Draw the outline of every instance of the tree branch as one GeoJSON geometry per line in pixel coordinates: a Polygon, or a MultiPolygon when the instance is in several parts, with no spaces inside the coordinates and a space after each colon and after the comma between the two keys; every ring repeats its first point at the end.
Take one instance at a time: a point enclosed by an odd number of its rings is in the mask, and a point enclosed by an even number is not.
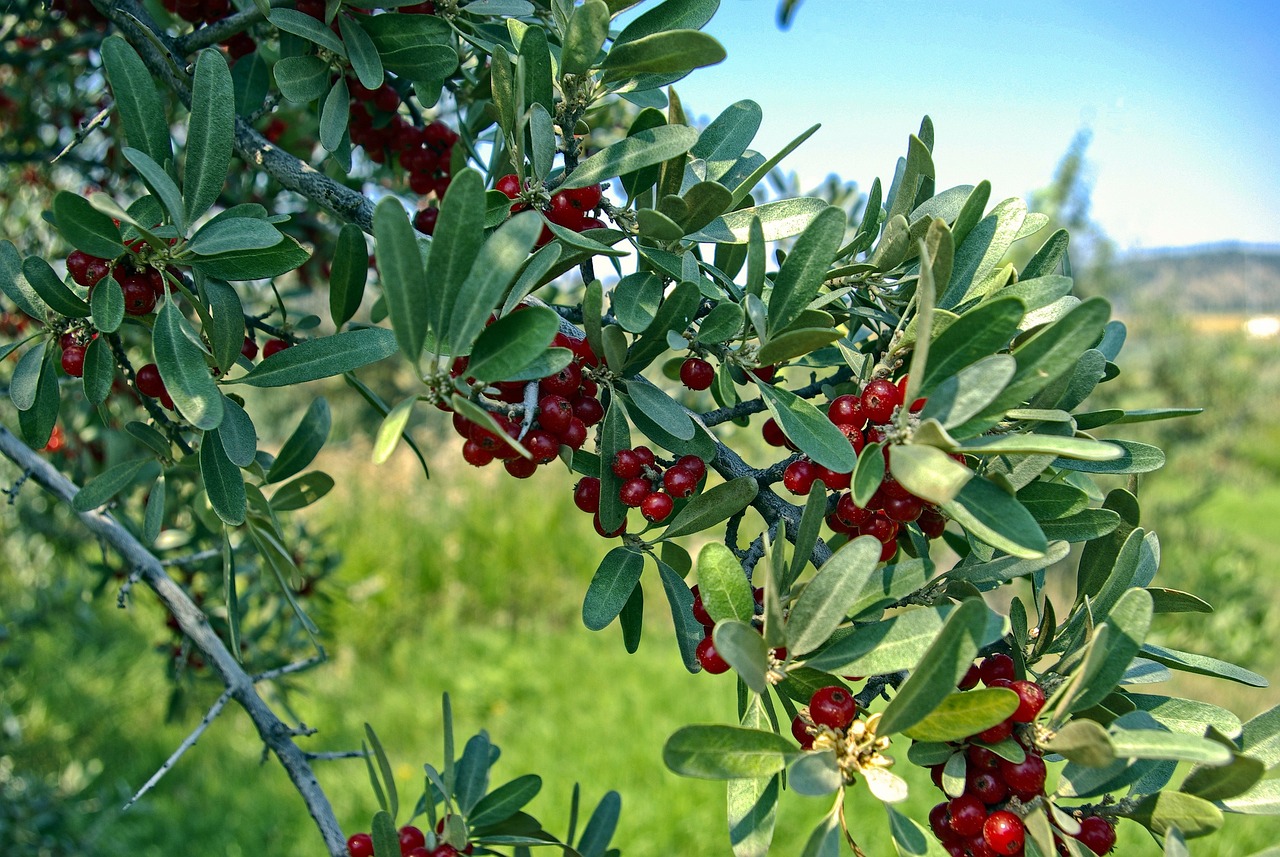
{"type": "MultiPolygon", "coordinates": [[[[118,553],[177,620],[181,630],[200,651],[224,684],[227,695],[241,706],[253,722],[266,748],[276,755],[304,802],[319,830],[331,857],[347,857],[346,843],[330,803],[312,770],[307,754],[293,742],[294,730],[282,720],[257,692],[254,680],[242,667],[213,630],[203,612],[168,574],[158,559],[115,519],[103,512],[91,511],[76,515],[88,530],[118,553]]],[[[0,454],[7,458],[56,499],[69,506],[79,488],[4,427],[0,425],[0,454]]]]}

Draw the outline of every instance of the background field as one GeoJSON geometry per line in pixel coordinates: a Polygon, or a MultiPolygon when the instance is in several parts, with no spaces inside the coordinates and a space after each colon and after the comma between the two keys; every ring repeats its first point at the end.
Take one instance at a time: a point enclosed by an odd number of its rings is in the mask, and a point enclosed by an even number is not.
{"type": "MultiPolygon", "coordinates": [[[[421,763],[440,763],[440,696],[451,693],[461,738],[483,727],[504,750],[495,775],[500,781],[535,771],[548,777],[533,812],[563,834],[572,785],[580,780],[587,809],[610,787],[623,793],[623,813],[616,843],[633,856],[727,854],[722,785],[676,778],[661,765],[661,744],[680,724],[733,719],[732,680],[684,673],[672,644],[661,590],[649,588],[645,637],[638,655],[626,656],[616,627],[589,633],[578,619],[581,596],[605,547],[570,501],[569,479],[549,468],[525,483],[461,465],[453,440],[433,421],[417,429],[434,471],[428,483],[404,450],[382,469],[367,464],[367,438],[354,435],[324,454],[323,465],[342,485],[311,512],[309,520],[343,548],[336,575],[311,602],[332,660],[297,681],[287,700],[298,719],[321,730],[306,746],[319,750],[358,749],[365,719],[373,723],[393,760],[406,804],[421,790],[421,763]]],[[[49,829],[45,844],[7,853],[58,855],[77,840],[76,855],[304,855],[317,853],[318,837],[276,763],[263,763],[248,720],[230,710],[142,803],[122,815],[118,808],[185,736],[217,692],[208,682],[195,683],[185,713],[168,723],[167,634],[159,608],[141,592],[124,612],[115,608],[115,584],[85,596],[103,581],[90,566],[98,549],[79,542],[80,561],[15,533],[34,526],[66,548],[81,538],[73,523],[30,489],[0,520],[0,817],[8,831],[49,829]]],[[[1271,563],[1280,508],[1280,375],[1276,339],[1249,339],[1234,325],[1199,331],[1169,296],[1179,290],[1212,295],[1212,287],[1177,279],[1180,268],[1204,276],[1235,277],[1219,256],[1219,265],[1169,265],[1145,281],[1119,265],[1121,314],[1132,328],[1121,377],[1099,391],[1100,404],[1205,406],[1208,412],[1194,419],[1129,428],[1125,435],[1162,444],[1170,453],[1168,468],[1141,483],[1146,521],[1162,535],[1163,585],[1195,591],[1219,608],[1212,616],[1162,618],[1154,634],[1169,645],[1209,651],[1280,680],[1280,587],[1271,563]]],[[[375,804],[361,761],[322,762],[321,776],[348,830],[366,828],[375,804]]],[[[1180,677],[1173,690],[1212,699],[1247,717],[1280,701],[1280,691],[1180,677]]],[[[1246,855],[1276,841],[1275,821],[1229,818],[1226,834],[1194,846],[1195,855],[1246,855]]],[[[779,818],[777,854],[796,854],[826,802],[787,795],[779,818]]],[[[879,808],[856,802],[850,814],[868,855],[891,854],[879,808]]],[[[1159,853],[1150,840],[1130,825],[1119,853],[1137,857],[1159,853]]],[[[922,818],[937,793],[918,775],[908,811],[922,818]]],[[[332,391],[340,431],[353,424],[351,399],[340,386],[332,391]]],[[[1250,314],[1273,309],[1254,293],[1247,301],[1250,314]]],[[[297,403],[273,401],[258,406],[285,411],[297,403]]],[[[1241,312],[1238,291],[1222,313],[1241,312]]]]}

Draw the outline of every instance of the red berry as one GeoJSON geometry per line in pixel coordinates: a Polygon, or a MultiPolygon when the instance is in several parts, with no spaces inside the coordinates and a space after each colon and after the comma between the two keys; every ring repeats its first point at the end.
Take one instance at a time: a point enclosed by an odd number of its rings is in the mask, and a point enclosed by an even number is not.
{"type": "Polygon", "coordinates": [[[1017,693],[1019,698],[1019,706],[1010,718],[1017,723],[1029,723],[1033,721],[1044,706],[1046,699],[1044,692],[1036,682],[1024,680],[1012,682],[1011,689],[1017,693]]]}
{"type": "Polygon", "coordinates": [[[641,445],[634,448],[633,451],[640,461],[643,466],[654,466],[656,461],[655,455],[649,447],[641,445]]]}
{"type": "Polygon", "coordinates": [[[952,799],[947,806],[950,817],[950,824],[953,831],[961,836],[973,836],[981,832],[987,816],[986,809],[981,800],[972,795],[965,794],[952,799]]]}
{"type": "Polygon", "coordinates": [[[542,379],[540,385],[542,393],[558,395],[568,398],[574,397],[578,392],[581,381],[581,370],[576,363],[571,363],[553,375],[542,379]]]}
{"type": "Polygon", "coordinates": [[[66,260],[67,269],[74,281],[80,285],[88,287],[95,283],[89,280],[90,265],[95,261],[100,262],[106,261],[77,250],[69,254],[66,260]]]}
{"type": "Polygon", "coordinates": [[[973,664],[968,669],[966,673],[957,686],[958,690],[967,690],[975,687],[980,679],[980,671],[977,665],[973,664]]]}
{"type": "Polygon", "coordinates": [[[621,479],[632,479],[640,476],[643,464],[640,458],[634,450],[624,449],[616,453],[612,467],[613,473],[621,479]]]}
{"type": "MultiPolygon", "coordinates": [[[[949,819],[948,802],[944,801],[937,804],[929,811],[928,818],[930,827],[935,836],[942,842],[956,841],[958,835],[950,828],[949,819]]],[[[940,775],[943,765],[934,766],[940,775]]]]}
{"type": "Polygon", "coordinates": [[[697,622],[709,629],[714,627],[715,622],[706,610],[705,606],[702,600],[697,586],[695,585],[691,590],[694,595],[694,600],[692,608],[692,614],[697,622]]]}
{"type": "Polygon", "coordinates": [[[553,195],[545,212],[548,219],[555,224],[574,231],[580,231],[582,221],[584,217],[582,210],[574,205],[564,193],[558,193],[553,195]]]}
{"type": "Polygon", "coordinates": [[[1116,832],[1110,823],[1098,816],[1088,816],[1081,820],[1081,831],[1075,838],[1096,855],[1105,855],[1113,849],[1116,841],[1116,832]]]}
{"type": "Polygon", "coordinates": [[[683,456],[677,460],[675,467],[685,469],[694,475],[695,479],[699,481],[705,476],[707,471],[705,462],[701,458],[691,454],[683,456]]]}
{"type": "Polygon", "coordinates": [[[595,184],[589,186],[562,191],[561,194],[575,207],[583,212],[594,210],[601,204],[602,196],[601,185],[595,184]]]}
{"type": "Polygon", "coordinates": [[[241,353],[247,360],[252,360],[256,358],[259,352],[259,348],[256,342],[251,337],[246,336],[242,344],[241,353]]]}
{"type": "Polygon", "coordinates": [[[775,375],[777,367],[773,365],[768,365],[746,370],[747,374],[751,375],[765,383],[770,383],[773,379],[775,375]]]}
{"type": "Polygon", "coordinates": [[[498,179],[495,185],[495,189],[503,193],[510,199],[516,199],[521,190],[520,181],[518,177],[514,174],[507,174],[498,179]]]}
{"type": "Polygon", "coordinates": [[[671,513],[674,507],[674,501],[670,495],[658,492],[652,492],[641,502],[640,509],[642,515],[650,522],[657,523],[666,519],[671,513]]]}
{"type": "Polygon", "coordinates": [[[73,377],[82,377],[84,372],[85,346],[74,344],[65,348],[61,355],[61,365],[66,374],[73,377]]]}
{"type": "Polygon", "coordinates": [[[999,810],[988,817],[983,826],[983,836],[988,847],[997,855],[1015,855],[1022,853],[1025,837],[1025,829],[1022,821],[1017,815],[1006,810],[999,810]]]}
{"type": "Polygon", "coordinates": [[[814,736],[808,732],[808,726],[801,717],[797,715],[793,720],[791,727],[792,735],[800,745],[802,749],[811,749],[813,744],[814,736]]]}
{"type": "Polygon", "coordinates": [[[90,260],[86,268],[84,276],[84,282],[80,283],[90,288],[106,277],[111,269],[110,261],[90,256],[90,260]]]}
{"type": "Polygon", "coordinates": [[[981,732],[974,736],[977,740],[987,744],[997,744],[1012,735],[1014,725],[1012,720],[1007,719],[981,732]]]}
{"type": "Polygon", "coordinates": [[[867,509],[857,506],[851,493],[843,493],[837,501],[835,513],[842,523],[851,528],[859,527],[868,522],[874,517],[874,513],[867,509]]]}
{"type": "Polygon", "coordinates": [[[563,433],[574,416],[572,403],[567,399],[556,394],[542,397],[538,404],[538,422],[545,430],[557,434],[563,433]]]}
{"type": "Polygon", "coordinates": [[[159,398],[166,393],[166,388],[155,363],[148,363],[136,370],[135,383],[138,391],[147,396],[154,398],[159,398]]]}
{"type": "Polygon", "coordinates": [[[902,498],[890,496],[885,499],[883,509],[886,516],[901,523],[907,523],[917,520],[923,512],[923,501],[916,497],[902,498]]]}
{"type": "Polygon", "coordinates": [[[469,439],[464,442],[462,449],[462,455],[465,461],[470,464],[477,467],[481,467],[491,463],[494,459],[493,453],[474,440],[469,439]]]}
{"type": "Polygon", "coordinates": [[[155,307],[157,300],[157,295],[150,281],[144,274],[133,274],[125,277],[120,283],[123,292],[125,312],[130,315],[141,316],[150,313],[155,307]]]}
{"type": "Polygon", "coordinates": [[[828,686],[815,691],[809,702],[810,717],[816,724],[828,726],[834,729],[846,729],[856,716],[858,709],[857,702],[849,691],[839,686],[828,686]]]}
{"type": "Polygon", "coordinates": [[[925,507],[916,523],[927,538],[934,539],[941,537],[946,525],[946,519],[932,507],[925,507]]]}
{"type": "Polygon", "coordinates": [[[617,537],[625,533],[627,528],[625,517],[622,522],[616,529],[611,532],[605,531],[598,512],[593,517],[593,524],[597,533],[603,537],[608,538],[617,537]]]}
{"type": "Polygon", "coordinates": [[[687,358],[680,367],[680,378],[682,383],[691,390],[699,391],[708,389],[714,381],[715,371],[711,363],[701,358],[687,358]]]}
{"type": "Polygon", "coordinates": [[[426,842],[423,832],[418,828],[412,825],[406,825],[399,829],[399,846],[402,854],[406,854],[415,848],[424,847],[426,842]]]}
{"type": "Polygon", "coordinates": [[[967,749],[966,753],[969,766],[977,770],[990,771],[998,770],[1002,759],[987,748],[971,744],[967,749]]]}
{"type": "Polygon", "coordinates": [[[777,447],[791,447],[791,443],[775,420],[771,417],[764,422],[762,426],[762,433],[765,440],[769,445],[777,447]]]}
{"type": "Polygon", "coordinates": [[[891,541],[883,543],[879,558],[879,562],[887,562],[895,556],[897,552],[897,545],[896,541],[891,541]]]}
{"type": "Polygon", "coordinates": [[[1013,659],[1009,655],[1002,653],[997,653],[984,659],[980,667],[980,673],[981,679],[985,685],[991,686],[992,681],[998,678],[1002,678],[1012,681],[1015,676],[1015,667],[1013,659]]]}
{"type": "Polygon", "coordinates": [[[619,498],[626,507],[640,507],[647,497],[654,493],[652,486],[648,480],[642,477],[636,477],[625,481],[619,489],[619,498]]]}
{"type": "Polygon", "coordinates": [[[574,416],[564,431],[559,434],[559,438],[562,444],[574,450],[579,449],[585,442],[587,438],[587,428],[584,422],[578,418],[574,416]]]}
{"type": "Polygon", "coordinates": [[[818,474],[813,464],[805,459],[798,459],[787,466],[783,475],[783,484],[790,493],[797,495],[808,495],[818,474]]]}
{"type": "Polygon", "coordinates": [[[419,210],[415,215],[413,221],[413,225],[416,230],[427,235],[433,235],[439,216],[439,209],[435,207],[428,207],[419,210]]]}
{"type": "Polygon", "coordinates": [[[373,857],[374,851],[371,835],[367,833],[358,833],[351,836],[347,841],[347,846],[350,857],[373,857]]]}
{"type": "Polygon", "coordinates": [[[600,422],[604,415],[604,408],[597,399],[589,396],[580,396],[572,401],[574,414],[586,426],[591,426],[600,422]]]}
{"type": "Polygon", "coordinates": [[[548,432],[536,429],[529,432],[525,437],[523,443],[525,447],[530,453],[537,464],[547,463],[555,459],[559,453],[559,441],[548,432]]]}
{"type": "Polygon", "coordinates": [[[575,486],[574,493],[574,504],[584,512],[593,513],[598,512],[600,497],[600,480],[594,477],[587,476],[582,478],[575,486]]]}
{"type": "Polygon", "coordinates": [[[985,805],[993,805],[1002,801],[1008,796],[1009,788],[1005,781],[992,771],[977,769],[971,769],[966,772],[966,785],[965,792],[979,798],[985,805]]]}
{"type": "Polygon", "coordinates": [[[1046,766],[1041,756],[1032,752],[1027,752],[1023,762],[1015,763],[999,759],[999,769],[1008,787],[1024,801],[1042,793],[1045,785],[1047,773],[1046,766]]]}
{"type": "Polygon", "coordinates": [[[860,396],[850,395],[841,395],[832,401],[828,408],[828,417],[833,424],[840,425],[849,425],[860,429],[867,421],[863,414],[860,396]]]}
{"type": "Polygon", "coordinates": [[[674,466],[666,471],[663,477],[663,485],[667,492],[674,498],[684,498],[692,495],[697,488],[698,478],[689,470],[680,466],[674,466]]]}
{"type": "Polygon", "coordinates": [[[885,423],[889,422],[896,407],[901,404],[901,397],[896,386],[886,379],[879,379],[869,382],[862,392],[861,400],[862,410],[871,423],[885,423]]]}
{"type": "Polygon", "coordinates": [[[536,461],[517,456],[507,459],[504,463],[504,467],[510,475],[516,478],[523,479],[531,477],[536,471],[538,465],[536,461]]]}
{"type": "Polygon", "coordinates": [[[840,431],[848,440],[855,453],[860,453],[865,445],[866,440],[861,429],[856,426],[848,424],[838,424],[837,427],[840,431]]]}
{"type": "Polygon", "coordinates": [[[262,348],[262,352],[264,359],[269,358],[278,352],[290,347],[292,343],[279,339],[271,339],[266,342],[262,348]]]}
{"type": "Polygon", "coordinates": [[[698,645],[696,649],[696,657],[703,669],[710,674],[721,674],[729,670],[729,665],[720,655],[715,647],[711,636],[706,636],[698,645]]]}
{"type": "Polygon", "coordinates": [[[876,513],[868,522],[859,525],[860,532],[864,535],[872,536],[885,545],[893,543],[897,536],[899,524],[881,513],[876,513]]]}
{"type": "Polygon", "coordinates": [[[822,465],[815,464],[815,475],[828,489],[836,491],[841,491],[849,488],[851,483],[851,473],[843,473],[832,470],[822,465]]]}

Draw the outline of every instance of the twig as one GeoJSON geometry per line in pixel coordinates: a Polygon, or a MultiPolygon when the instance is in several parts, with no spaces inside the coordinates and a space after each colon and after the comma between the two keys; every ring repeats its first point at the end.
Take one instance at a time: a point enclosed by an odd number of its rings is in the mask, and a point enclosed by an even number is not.
{"type": "Polygon", "coordinates": [[[173,753],[151,777],[129,800],[121,809],[128,810],[160,780],[177,762],[182,755],[196,743],[199,738],[231,699],[231,692],[228,687],[215,701],[198,725],[173,753]]]}
{"type": "Polygon", "coordinates": [[[90,121],[79,128],[65,147],[52,159],[51,163],[56,163],[87,138],[89,134],[99,127],[104,124],[114,107],[113,101],[102,108],[90,121]]]}
{"type": "Polygon", "coordinates": [[[28,469],[23,471],[10,488],[0,489],[0,493],[2,493],[8,497],[8,505],[14,504],[23,486],[32,475],[32,471],[28,469]]]}
{"type": "Polygon", "coordinates": [[[305,671],[327,661],[327,654],[322,649],[319,653],[309,658],[251,676],[254,684],[272,680],[294,673],[305,671]]]}
{"type": "MultiPolygon", "coordinates": [[[[754,399],[734,405],[721,408],[701,414],[700,420],[709,427],[740,417],[762,412],[767,409],[763,399],[754,399]]],[[[831,375],[793,391],[800,398],[813,398],[819,394],[825,386],[833,386],[852,379],[852,370],[847,367],[842,367],[831,375]]]]}
{"type": "Polygon", "coordinates": [[[312,761],[327,761],[357,758],[364,758],[368,756],[368,752],[361,750],[355,750],[351,751],[321,752],[309,752],[305,753],[306,757],[312,761]]]}
{"type": "MultiPolygon", "coordinates": [[[[328,798],[318,781],[305,754],[293,741],[293,731],[257,693],[254,682],[217,635],[202,612],[177,582],[170,577],[158,559],[115,519],[103,512],[90,511],[76,514],[83,525],[96,536],[101,538],[130,565],[138,570],[139,577],[156,595],[178,622],[180,629],[199,651],[223,683],[227,694],[241,706],[255,725],[266,751],[276,755],[313,818],[331,857],[347,857],[346,842],[328,798]]],[[[0,425],[0,454],[31,473],[30,478],[58,500],[69,507],[79,488],[5,428],[0,425]]]]}
{"type": "Polygon", "coordinates": [[[239,12],[216,22],[200,28],[185,36],[179,38],[174,41],[174,50],[180,56],[187,56],[200,50],[224,41],[256,24],[266,18],[256,5],[251,9],[239,12]]]}
{"type": "Polygon", "coordinates": [[[200,564],[212,558],[217,558],[222,556],[222,551],[219,547],[199,552],[163,560],[159,561],[161,565],[167,568],[173,567],[186,568],[200,564]]]}
{"type": "Polygon", "coordinates": [[[139,581],[141,573],[141,569],[135,566],[121,586],[117,598],[117,607],[120,609],[126,609],[128,597],[131,592],[133,586],[139,581]]]}

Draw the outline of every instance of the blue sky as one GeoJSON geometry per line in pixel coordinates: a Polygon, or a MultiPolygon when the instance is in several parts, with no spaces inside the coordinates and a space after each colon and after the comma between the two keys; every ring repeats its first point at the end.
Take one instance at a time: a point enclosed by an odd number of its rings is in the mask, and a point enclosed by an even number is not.
{"type": "Polygon", "coordinates": [[[877,175],[887,180],[923,114],[933,117],[937,140],[934,154],[940,188],[990,179],[995,199],[1020,195],[1047,182],[1076,130],[1087,126],[1094,134],[1088,152],[1095,219],[1122,248],[1173,246],[1228,240],[1280,243],[1280,2],[1147,2],[1088,0],[1016,3],[903,0],[804,0],[789,31],[777,30],[775,0],[726,0],[706,30],[721,40],[730,55],[723,64],[696,72],[675,87],[691,112],[713,116],[733,101],[749,97],[763,106],[765,121],[754,147],[770,155],[807,126],[821,121],[823,128],[785,163],[810,187],[832,171],[866,188],[877,175]]]}

